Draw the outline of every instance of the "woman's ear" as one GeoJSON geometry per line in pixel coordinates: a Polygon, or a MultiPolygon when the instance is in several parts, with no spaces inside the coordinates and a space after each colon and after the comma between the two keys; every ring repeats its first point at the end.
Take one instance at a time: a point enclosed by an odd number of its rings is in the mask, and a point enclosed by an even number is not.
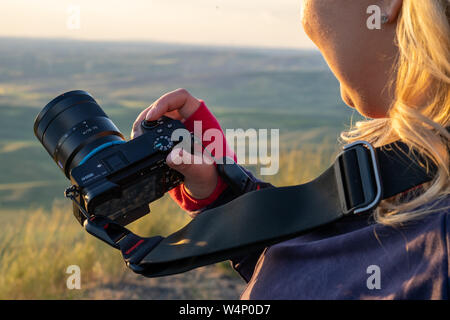
{"type": "Polygon", "coordinates": [[[403,4],[403,0],[386,0],[386,4],[384,9],[388,19],[386,23],[391,23],[397,21],[397,19],[401,10],[403,4]]]}

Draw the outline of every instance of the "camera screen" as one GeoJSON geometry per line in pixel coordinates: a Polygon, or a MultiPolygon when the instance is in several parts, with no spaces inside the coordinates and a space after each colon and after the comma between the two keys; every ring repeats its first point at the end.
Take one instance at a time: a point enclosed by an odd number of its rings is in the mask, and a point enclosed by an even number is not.
{"type": "Polygon", "coordinates": [[[124,187],[120,198],[111,199],[95,207],[94,211],[94,215],[105,216],[113,220],[122,220],[127,221],[127,216],[133,212],[133,216],[136,217],[135,210],[146,206],[147,210],[141,214],[143,215],[148,213],[148,204],[161,196],[156,194],[155,190],[160,189],[156,187],[157,183],[161,183],[161,176],[157,174],[154,174],[145,176],[138,181],[136,181],[128,186],[124,187]]]}

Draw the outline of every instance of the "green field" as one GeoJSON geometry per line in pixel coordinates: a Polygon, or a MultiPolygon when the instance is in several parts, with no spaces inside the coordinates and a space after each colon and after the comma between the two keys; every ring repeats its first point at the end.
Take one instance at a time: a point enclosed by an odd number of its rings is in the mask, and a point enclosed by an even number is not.
{"type": "MultiPolygon", "coordinates": [[[[0,246],[0,297],[36,298],[41,297],[73,297],[61,292],[58,277],[49,277],[45,270],[31,272],[16,262],[27,252],[37,264],[45,260],[47,268],[58,268],[77,256],[86,270],[90,270],[92,278],[112,279],[119,271],[110,266],[118,263],[117,257],[111,260],[104,247],[86,236],[71,216],[68,204],[63,198],[63,190],[69,183],[34,136],[33,129],[34,119],[42,107],[54,97],[66,91],[80,89],[90,92],[125,135],[129,136],[131,125],[140,111],[166,92],[182,87],[204,100],[225,128],[255,128],[280,129],[280,170],[277,175],[263,178],[279,185],[299,183],[313,178],[330,163],[337,150],[337,135],[350,126],[351,118],[357,118],[356,113],[341,103],[338,84],[320,55],[314,51],[246,49],[141,43],[99,43],[56,40],[0,39],[0,217],[4,234],[0,246]],[[55,246],[60,264],[50,267],[52,255],[45,251],[40,253],[38,244],[46,248],[55,246]],[[99,267],[95,262],[100,259],[106,261],[99,267]],[[20,250],[12,250],[12,243],[19,246],[20,250]],[[33,287],[41,288],[33,293],[33,287]]],[[[153,220],[137,223],[136,228],[147,233],[173,231],[187,221],[185,215],[171,203],[168,198],[155,205],[158,212],[153,220]]]]}

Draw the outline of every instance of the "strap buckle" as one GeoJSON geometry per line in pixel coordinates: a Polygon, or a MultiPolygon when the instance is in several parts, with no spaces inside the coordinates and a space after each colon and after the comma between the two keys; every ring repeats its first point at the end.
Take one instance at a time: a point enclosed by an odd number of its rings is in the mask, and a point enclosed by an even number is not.
{"type": "Polygon", "coordinates": [[[372,210],[378,205],[382,197],[382,189],[380,173],[376,153],[374,148],[369,142],[360,140],[343,147],[343,151],[337,157],[334,165],[338,191],[342,209],[344,214],[348,214],[352,213],[357,214],[372,210]]]}

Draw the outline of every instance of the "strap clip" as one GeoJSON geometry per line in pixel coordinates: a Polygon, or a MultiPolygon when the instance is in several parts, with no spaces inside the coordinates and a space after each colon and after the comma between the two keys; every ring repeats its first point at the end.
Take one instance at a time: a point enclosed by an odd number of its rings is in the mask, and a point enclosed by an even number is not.
{"type": "Polygon", "coordinates": [[[233,191],[235,194],[240,195],[245,193],[252,185],[252,180],[238,164],[230,157],[223,157],[221,163],[216,163],[216,167],[218,171],[218,173],[224,180],[233,191]]]}
{"type": "Polygon", "coordinates": [[[338,155],[334,164],[338,191],[342,209],[344,214],[357,214],[372,210],[378,205],[382,197],[382,188],[379,167],[374,147],[368,141],[357,141],[348,145],[344,146],[343,152],[338,155]]]}
{"type": "Polygon", "coordinates": [[[117,249],[120,249],[120,241],[127,236],[130,232],[129,230],[121,226],[109,219],[105,217],[99,216],[94,216],[84,221],[84,227],[87,232],[93,236],[101,240],[111,246],[117,249]]]}

